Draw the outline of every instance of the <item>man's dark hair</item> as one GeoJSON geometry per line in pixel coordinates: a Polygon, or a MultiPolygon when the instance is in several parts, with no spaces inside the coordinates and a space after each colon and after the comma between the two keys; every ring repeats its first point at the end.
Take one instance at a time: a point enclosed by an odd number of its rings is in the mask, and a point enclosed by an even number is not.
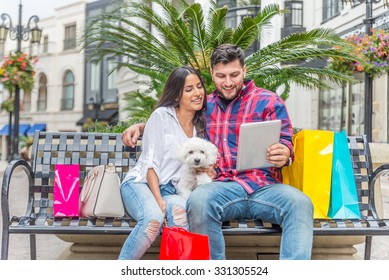
{"type": "Polygon", "coordinates": [[[211,57],[211,66],[213,69],[215,65],[219,63],[228,64],[226,63],[232,62],[238,59],[242,68],[245,64],[244,60],[245,56],[243,51],[242,50],[239,46],[227,43],[228,44],[223,44],[216,47],[211,57]]]}

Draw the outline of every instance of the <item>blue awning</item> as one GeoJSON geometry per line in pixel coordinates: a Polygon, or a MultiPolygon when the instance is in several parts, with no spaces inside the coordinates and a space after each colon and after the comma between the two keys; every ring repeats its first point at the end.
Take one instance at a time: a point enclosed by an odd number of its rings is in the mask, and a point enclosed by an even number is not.
{"type": "Polygon", "coordinates": [[[26,134],[28,135],[26,136],[33,136],[35,132],[36,131],[45,131],[46,129],[46,124],[33,124],[28,130],[26,134]]]}
{"type": "Polygon", "coordinates": [[[8,129],[9,125],[5,125],[0,131],[0,135],[8,135],[8,129]]]}
{"type": "MultiPolygon", "coordinates": [[[[29,124],[19,124],[19,135],[22,136],[26,135],[27,130],[31,127],[30,126],[29,124]]],[[[8,135],[9,133],[9,125],[5,125],[0,131],[0,135],[8,135]]]]}

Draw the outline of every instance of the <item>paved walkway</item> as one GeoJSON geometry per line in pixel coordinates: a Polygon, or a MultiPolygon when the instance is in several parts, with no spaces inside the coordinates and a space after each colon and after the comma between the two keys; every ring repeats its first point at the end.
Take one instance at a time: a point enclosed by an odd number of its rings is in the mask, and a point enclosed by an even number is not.
{"type": "MultiPolygon", "coordinates": [[[[9,196],[11,206],[11,214],[18,215],[23,214],[25,211],[24,207],[27,205],[28,184],[23,172],[15,172],[15,178],[11,183],[11,190],[9,196]]],[[[58,259],[62,252],[64,252],[70,245],[70,243],[65,242],[52,235],[37,235],[37,259],[46,260],[58,259]]],[[[12,234],[10,238],[9,260],[26,260],[30,259],[29,252],[29,235],[16,235],[12,234]]],[[[373,242],[372,259],[377,260],[389,260],[389,236],[384,236],[382,237],[374,237],[373,242]]],[[[383,195],[383,204],[385,213],[385,217],[389,217],[389,179],[385,178],[382,189],[383,195]]],[[[357,246],[359,256],[363,259],[364,244],[362,244],[357,246]]],[[[0,162],[0,182],[2,182],[2,175],[5,168],[6,164],[0,162]]],[[[2,219],[0,215],[0,229],[2,224],[2,219]]],[[[2,233],[0,231],[0,238],[2,233]]]]}
{"type": "MultiPolygon", "coordinates": [[[[28,183],[23,171],[15,173],[15,180],[11,181],[10,194],[9,193],[11,215],[22,215],[25,211],[25,206],[27,205],[28,187],[28,183]]],[[[52,235],[39,235],[37,237],[37,259],[45,260],[56,259],[70,244],[63,241],[52,235]]],[[[30,260],[29,241],[29,235],[23,234],[19,235],[12,234],[10,237],[9,260],[30,260]]],[[[0,183],[3,179],[3,173],[7,164],[0,161],[0,183]]],[[[0,215],[0,227],[2,227],[2,218],[0,215]]],[[[0,232],[0,237],[2,236],[2,232],[0,232]]]]}

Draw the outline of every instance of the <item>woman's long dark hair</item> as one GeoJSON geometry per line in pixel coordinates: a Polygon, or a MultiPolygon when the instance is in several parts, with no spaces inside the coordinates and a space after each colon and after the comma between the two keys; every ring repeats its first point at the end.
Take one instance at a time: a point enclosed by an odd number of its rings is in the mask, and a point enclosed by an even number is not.
{"type": "MultiPolygon", "coordinates": [[[[162,95],[156,105],[154,109],[161,107],[178,107],[180,99],[181,100],[185,84],[186,77],[191,74],[197,75],[200,80],[205,92],[205,86],[204,81],[199,71],[191,67],[187,66],[183,66],[173,71],[169,76],[166,82],[162,95]]],[[[197,135],[199,137],[205,138],[205,125],[204,112],[206,108],[206,96],[204,96],[202,110],[196,111],[193,121],[194,126],[196,127],[197,135]]]]}

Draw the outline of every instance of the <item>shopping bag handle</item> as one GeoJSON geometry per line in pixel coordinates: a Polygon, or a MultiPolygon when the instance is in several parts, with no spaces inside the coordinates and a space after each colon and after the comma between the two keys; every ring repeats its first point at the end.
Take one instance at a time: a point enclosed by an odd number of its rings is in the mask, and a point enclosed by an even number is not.
{"type": "Polygon", "coordinates": [[[186,228],[176,226],[173,226],[169,229],[179,232],[186,233],[189,231],[185,229],[186,228]]]}
{"type": "MultiPolygon", "coordinates": [[[[184,250],[184,243],[182,238],[177,239],[176,240],[174,236],[173,238],[171,231],[166,238],[168,241],[171,237],[172,238],[177,242],[177,246],[178,254],[181,255],[183,254],[184,250]]],[[[174,226],[170,228],[170,229],[176,232],[180,232],[184,233],[189,232],[185,229],[180,227],[174,226]]],[[[167,254],[170,255],[169,250],[170,250],[169,246],[166,248],[168,252],[167,254]]]]}

